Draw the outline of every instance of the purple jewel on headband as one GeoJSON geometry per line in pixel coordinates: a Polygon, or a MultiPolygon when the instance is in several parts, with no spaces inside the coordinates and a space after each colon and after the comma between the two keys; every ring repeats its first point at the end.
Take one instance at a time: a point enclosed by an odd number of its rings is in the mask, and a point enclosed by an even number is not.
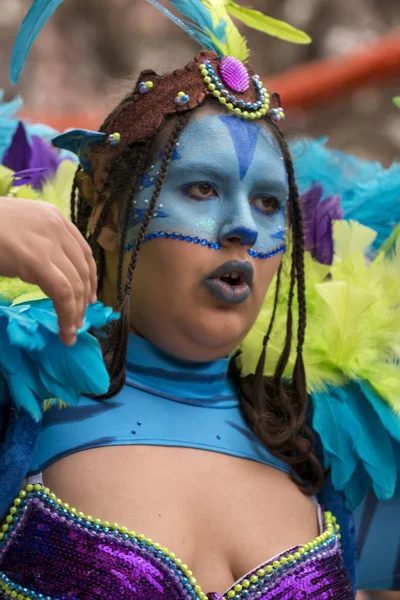
{"type": "Polygon", "coordinates": [[[250,78],[247,70],[243,63],[236,58],[230,56],[226,56],[220,61],[219,68],[220,74],[223,81],[229,89],[237,92],[242,93],[248,90],[250,86],[250,78]]]}

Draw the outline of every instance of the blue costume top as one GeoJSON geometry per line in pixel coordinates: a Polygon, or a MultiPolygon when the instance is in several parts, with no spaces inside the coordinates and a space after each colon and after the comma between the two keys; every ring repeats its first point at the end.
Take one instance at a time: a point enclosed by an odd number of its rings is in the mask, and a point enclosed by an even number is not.
{"type": "Polygon", "coordinates": [[[242,416],[237,390],[228,377],[229,358],[206,363],[192,363],[172,358],[141,338],[131,335],[129,340],[126,384],[120,393],[112,399],[100,402],[84,397],[80,399],[78,406],[60,409],[55,403],[45,414],[29,474],[37,473],[65,455],[88,448],[111,445],[139,444],[199,448],[259,461],[287,472],[289,466],[271,455],[251,431],[242,416]]]}

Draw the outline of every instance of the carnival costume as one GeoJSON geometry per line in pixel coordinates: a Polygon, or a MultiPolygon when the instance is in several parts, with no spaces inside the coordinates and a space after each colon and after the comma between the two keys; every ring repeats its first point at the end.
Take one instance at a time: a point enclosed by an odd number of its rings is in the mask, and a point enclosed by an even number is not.
{"type": "MultiPolygon", "coordinates": [[[[2,531],[0,535],[0,597],[26,599],[218,600],[231,598],[253,600],[326,599],[350,600],[357,585],[357,563],[362,588],[400,589],[400,487],[397,480],[400,463],[399,291],[400,247],[398,240],[400,167],[394,165],[390,171],[328,150],[323,141],[308,143],[306,153],[292,145],[306,219],[306,244],[308,333],[304,350],[311,409],[309,419],[320,442],[319,455],[331,476],[317,499],[320,535],[306,545],[293,547],[255,567],[221,595],[201,590],[192,571],[169,550],[140,534],[73,510],[42,485],[41,471],[64,456],[85,449],[108,445],[139,444],[200,448],[251,459],[287,472],[290,467],[270,454],[252,432],[241,415],[238,393],[228,375],[229,358],[197,365],[172,358],[145,340],[130,335],[125,386],[114,398],[99,403],[87,396],[105,393],[109,383],[97,340],[87,330],[99,330],[118,317],[100,303],[89,307],[75,347],[66,349],[57,338],[56,316],[51,302],[36,287],[2,278],[0,282],[0,404],[3,433],[0,459],[2,531]],[[25,476],[29,476],[29,484],[17,495],[25,476]],[[375,541],[381,528],[384,544],[375,541]]],[[[267,113],[278,121],[285,117],[277,95],[271,95],[246,62],[247,46],[228,16],[227,10],[250,25],[272,25],[265,16],[230,2],[173,1],[185,18],[179,20],[154,0],[153,4],[205,47],[185,68],[161,77],[153,71],[144,71],[103,132],[71,131],[56,137],[53,144],[76,154],[84,171],[99,179],[132,142],[145,140],[159,129],[167,116],[194,110],[210,98],[224,106],[238,121],[262,119],[267,113]]],[[[0,128],[4,133],[1,152],[0,193],[55,201],[64,208],[76,165],[49,150],[40,137],[12,119],[16,105],[0,105],[0,128]],[[38,146],[43,150],[40,161],[35,161],[38,146]]],[[[61,1],[36,1],[21,28],[12,63],[11,76],[16,81],[36,34],[61,1]]],[[[258,320],[236,355],[243,376],[255,372],[263,337],[274,306],[270,290],[258,320]]],[[[158,208],[145,239],[166,238],[219,250],[219,243],[205,231],[159,229],[164,206],[158,208]]],[[[283,282],[265,372],[272,372],[281,348],[287,286],[283,282]]],[[[262,260],[286,250],[285,232],[278,226],[273,247],[252,247],[248,254],[262,260]]],[[[140,194],[132,218],[132,231],[142,221],[147,205],[140,194]]],[[[157,164],[141,180],[141,191],[153,187],[157,164]]],[[[286,37],[302,38],[300,33],[286,26],[286,37]]],[[[134,235],[126,241],[126,251],[133,247],[134,235]]],[[[293,367],[295,356],[288,361],[287,377],[293,367]]]]}

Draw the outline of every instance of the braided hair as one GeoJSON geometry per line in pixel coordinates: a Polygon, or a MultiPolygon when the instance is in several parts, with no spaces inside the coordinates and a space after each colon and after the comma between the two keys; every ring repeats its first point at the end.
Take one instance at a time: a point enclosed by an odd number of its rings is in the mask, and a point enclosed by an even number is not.
{"type": "MultiPolygon", "coordinates": [[[[273,310],[271,320],[264,338],[255,373],[242,378],[233,356],[230,365],[230,374],[238,388],[243,416],[251,429],[273,455],[292,466],[294,481],[306,495],[313,495],[323,486],[325,475],[322,467],[314,453],[314,439],[312,431],[306,422],[308,403],[305,372],[302,354],[305,336],[306,318],[303,219],[292,159],[287,141],[279,128],[271,118],[266,115],[265,120],[281,149],[288,178],[289,195],[288,204],[288,215],[292,233],[292,246],[286,329],[284,345],[273,375],[266,377],[264,371],[268,345],[275,319],[281,285],[282,263],[278,270],[273,310]],[[299,313],[295,364],[290,384],[283,381],[283,374],[290,356],[293,333],[293,300],[296,292],[299,313]]],[[[108,393],[96,398],[100,400],[111,397],[119,392],[125,381],[125,366],[129,329],[129,304],[136,264],[148,227],[165,179],[172,156],[180,134],[191,117],[187,112],[168,118],[173,127],[168,138],[150,202],[141,225],[131,256],[124,287],[123,282],[124,251],[132,203],[142,178],[157,147],[158,136],[131,145],[112,163],[97,198],[103,206],[94,230],[90,232],[89,223],[93,208],[88,206],[83,197],[74,185],[71,194],[71,210],[73,222],[91,245],[98,267],[98,290],[102,288],[105,261],[103,248],[96,241],[112,207],[117,203],[120,209],[119,246],[117,278],[117,291],[121,318],[113,324],[103,351],[111,382],[108,393]]],[[[112,117],[111,112],[99,130],[103,131],[112,117]]]]}

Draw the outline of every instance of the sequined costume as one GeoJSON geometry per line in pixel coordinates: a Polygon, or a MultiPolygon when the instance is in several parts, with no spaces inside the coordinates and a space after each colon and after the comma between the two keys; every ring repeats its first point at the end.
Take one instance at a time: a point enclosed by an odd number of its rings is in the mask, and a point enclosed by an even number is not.
{"type": "Polygon", "coordinates": [[[308,544],[291,548],[258,566],[234,583],[222,596],[215,593],[205,594],[197,584],[194,573],[171,552],[152,540],[121,527],[73,512],[47,489],[38,484],[27,486],[16,500],[8,518],[7,540],[2,542],[1,553],[0,597],[63,600],[77,598],[84,600],[206,600],[226,600],[230,598],[251,600],[318,599],[350,600],[354,595],[343,565],[334,519],[330,513],[320,514],[321,534],[308,544]]]}

